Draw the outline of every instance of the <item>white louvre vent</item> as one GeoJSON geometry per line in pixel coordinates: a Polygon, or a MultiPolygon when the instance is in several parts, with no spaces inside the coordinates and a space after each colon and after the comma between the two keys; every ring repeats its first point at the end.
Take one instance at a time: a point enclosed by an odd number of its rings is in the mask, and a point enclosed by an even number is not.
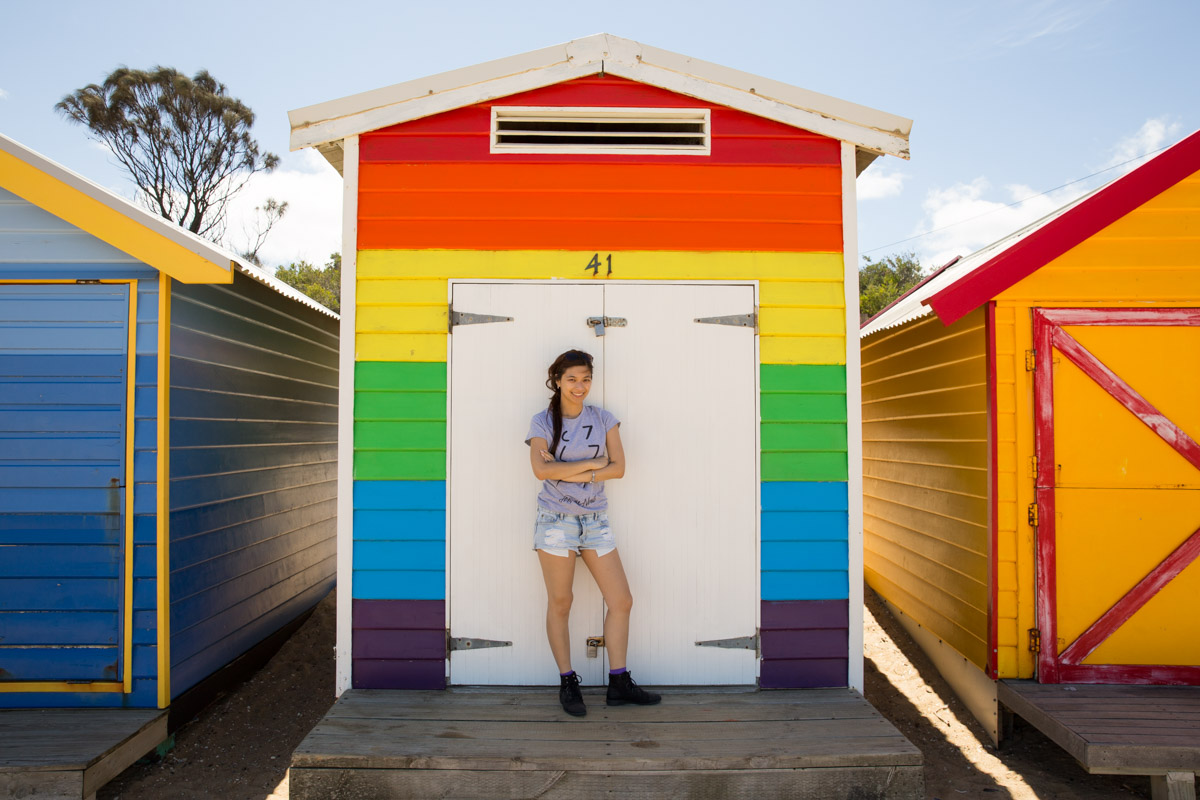
{"type": "Polygon", "coordinates": [[[597,108],[493,107],[491,153],[578,153],[708,155],[710,151],[709,109],[597,108]]]}

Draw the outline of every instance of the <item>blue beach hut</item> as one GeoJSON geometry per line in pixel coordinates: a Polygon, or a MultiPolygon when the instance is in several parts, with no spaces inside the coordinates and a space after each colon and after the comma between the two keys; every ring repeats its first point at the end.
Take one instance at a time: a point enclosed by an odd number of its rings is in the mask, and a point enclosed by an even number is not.
{"type": "Polygon", "coordinates": [[[338,316],[262,271],[0,135],[0,708],[71,707],[165,708],[313,607],[335,583],[338,316]]]}

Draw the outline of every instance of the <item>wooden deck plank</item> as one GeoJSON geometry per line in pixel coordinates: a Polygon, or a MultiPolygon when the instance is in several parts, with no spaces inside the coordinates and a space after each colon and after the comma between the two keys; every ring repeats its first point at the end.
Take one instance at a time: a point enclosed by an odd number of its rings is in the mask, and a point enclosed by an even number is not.
{"type": "MultiPolygon", "coordinates": [[[[590,708],[586,718],[564,716],[552,691],[456,691],[444,692],[347,692],[297,749],[291,764],[299,785],[332,786],[338,782],[407,781],[416,786],[427,771],[429,780],[453,780],[458,771],[571,775],[570,786],[591,786],[579,775],[648,775],[771,772],[769,783],[788,771],[882,769],[898,781],[896,770],[921,771],[922,755],[859,695],[848,690],[764,692],[670,692],[660,706],[606,708],[601,690],[584,692],[590,708]],[[411,777],[379,776],[397,771],[411,777]]],[[[537,784],[537,778],[522,776],[512,785],[518,794],[537,784]]]]}
{"type": "Polygon", "coordinates": [[[452,797],[470,800],[537,797],[546,800],[580,800],[598,797],[620,797],[624,800],[649,800],[666,797],[718,798],[751,797],[761,800],[784,798],[791,800],[837,800],[868,797],[884,800],[908,800],[924,796],[924,785],[920,767],[903,767],[746,770],[737,772],[705,770],[647,771],[632,773],[555,770],[542,771],[478,770],[467,772],[445,770],[311,769],[291,769],[289,793],[294,800],[313,798],[355,798],[359,800],[382,800],[398,797],[452,797]]]}
{"type": "Polygon", "coordinates": [[[1001,681],[998,685],[998,701],[1032,724],[1072,755],[1090,772],[1100,774],[1129,774],[1162,775],[1170,771],[1200,772],[1200,715],[1194,713],[1200,701],[1200,687],[1073,685],[1045,685],[1022,681],[1001,681]]]}
{"type": "Polygon", "coordinates": [[[0,737],[5,741],[0,753],[0,797],[75,798],[90,797],[102,786],[167,737],[167,711],[137,709],[14,709],[0,711],[0,737]]]}

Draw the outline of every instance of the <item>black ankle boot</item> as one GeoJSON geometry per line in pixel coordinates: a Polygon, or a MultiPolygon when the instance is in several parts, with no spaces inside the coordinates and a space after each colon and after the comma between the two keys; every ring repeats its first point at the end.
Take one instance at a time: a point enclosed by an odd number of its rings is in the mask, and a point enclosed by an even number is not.
{"type": "Polygon", "coordinates": [[[575,716],[586,716],[586,707],[583,700],[578,675],[573,672],[567,676],[560,676],[559,700],[564,710],[569,714],[575,716]]]}
{"type": "Polygon", "coordinates": [[[661,700],[661,696],[657,694],[648,692],[637,685],[633,680],[630,673],[627,671],[617,675],[610,675],[606,699],[606,703],[611,706],[628,704],[649,705],[658,704],[661,700]]]}

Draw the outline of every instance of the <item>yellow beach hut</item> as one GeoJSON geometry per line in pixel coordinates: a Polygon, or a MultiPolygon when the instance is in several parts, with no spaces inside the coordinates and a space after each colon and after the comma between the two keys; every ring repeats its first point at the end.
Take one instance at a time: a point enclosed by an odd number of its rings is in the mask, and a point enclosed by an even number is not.
{"type": "Polygon", "coordinates": [[[997,679],[1036,679],[1038,684],[1200,685],[1200,615],[1195,614],[1200,569],[1200,403],[1200,260],[1195,245],[1200,226],[1200,131],[1111,183],[971,256],[950,263],[862,327],[865,578],[909,627],[977,717],[998,736],[997,679]]]}

